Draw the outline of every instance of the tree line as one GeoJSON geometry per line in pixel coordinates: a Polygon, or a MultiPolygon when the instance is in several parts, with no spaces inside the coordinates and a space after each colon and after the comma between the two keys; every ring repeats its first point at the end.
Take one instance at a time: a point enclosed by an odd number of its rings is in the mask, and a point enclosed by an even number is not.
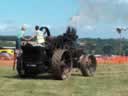
{"type": "MultiPolygon", "coordinates": [[[[92,38],[82,38],[78,40],[80,44],[81,43],[82,43],[82,47],[83,46],[86,53],[92,54],[96,54],[109,55],[128,55],[128,40],[126,39],[122,39],[120,42],[120,39],[108,39],[94,38],[96,39],[92,38]],[[121,47],[121,51],[120,49],[121,47]]],[[[5,46],[14,47],[15,45],[16,36],[0,36],[0,47],[5,46]]]]}
{"type": "Polygon", "coordinates": [[[83,42],[84,44],[85,52],[88,53],[95,54],[110,55],[128,55],[128,40],[126,39],[122,39],[120,42],[120,39],[102,39],[98,38],[94,39],[88,38],[83,38],[79,40],[81,41],[79,42],[83,42]],[[121,47],[121,51],[120,49],[121,47]]]}

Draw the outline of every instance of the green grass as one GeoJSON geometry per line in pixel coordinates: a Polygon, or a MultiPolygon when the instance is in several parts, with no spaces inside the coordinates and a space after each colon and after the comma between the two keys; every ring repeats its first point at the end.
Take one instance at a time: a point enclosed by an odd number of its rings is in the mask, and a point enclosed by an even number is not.
{"type": "Polygon", "coordinates": [[[17,77],[16,72],[17,71],[13,71],[12,68],[6,67],[1,67],[0,70],[0,96],[128,96],[128,65],[111,65],[107,64],[109,65],[98,65],[97,71],[94,77],[83,77],[80,72],[74,72],[70,79],[68,80],[62,81],[58,80],[54,80],[48,75],[46,75],[40,76],[34,79],[21,79],[17,77]]]}

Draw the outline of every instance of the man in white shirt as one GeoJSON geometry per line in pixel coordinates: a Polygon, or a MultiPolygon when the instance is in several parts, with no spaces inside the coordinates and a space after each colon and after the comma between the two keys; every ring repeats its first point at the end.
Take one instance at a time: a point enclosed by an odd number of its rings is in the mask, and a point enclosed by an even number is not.
{"type": "Polygon", "coordinates": [[[44,45],[45,43],[44,33],[41,31],[40,32],[40,28],[37,24],[35,27],[35,33],[29,40],[33,39],[34,37],[37,44],[35,45],[39,44],[40,45],[44,45]]]}

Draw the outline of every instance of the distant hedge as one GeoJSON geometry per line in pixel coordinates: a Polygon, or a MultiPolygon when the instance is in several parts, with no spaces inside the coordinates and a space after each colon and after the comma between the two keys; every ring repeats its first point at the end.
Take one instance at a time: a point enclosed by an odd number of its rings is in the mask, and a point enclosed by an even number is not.
{"type": "Polygon", "coordinates": [[[5,41],[15,41],[16,40],[16,36],[0,36],[0,40],[5,41]]]}

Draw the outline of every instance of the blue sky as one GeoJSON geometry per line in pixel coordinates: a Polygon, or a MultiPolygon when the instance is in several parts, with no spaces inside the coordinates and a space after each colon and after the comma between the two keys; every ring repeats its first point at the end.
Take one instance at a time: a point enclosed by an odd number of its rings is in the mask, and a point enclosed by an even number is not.
{"type": "Polygon", "coordinates": [[[34,24],[40,23],[40,24],[44,23],[57,24],[58,26],[58,23],[65,23],[67,19],[68,20],[70,16],[74,15],[76,12],[78,7],[77,0],[53,0],[55,1],[47,0],[11,0],[13,1],[7,0],[1,0],[0,5],[0,11],[1,13],[0,18],[1,16],[0,20],[9,20],[16,21],[16,23],[36,23],[34,24]]]}
{"type": "Polygon", "coordinates": [[[51,27],[51,29],[58,31],[60,31],[61,28],[63,28],[62,32],[54,32],[53,34],[60,34],[64,31],[64,27],[67,26],[68,26],[69,19],[74,15],[76,14],[76,13],[79,9],[79,5],[77,0],[1,0],[0,3],[0,34],[9,34],[7,35],[15,34],[19,27],[23,24],[27,24],[27,25],[32,27],[32,28],[36,25],[46,25],[51,27]],[[8,32],[9,31],[11,32],[8,32]]]}
{"type": "MultiPolygon", "coordinates": [[[[0,35],[15,35],[19,29],[22,24],[26,24],[27,25],[29,30],[28,31],[29,34],[32,34],[32,31],[35,25],[44,25],[49,26],[50,29],[53,35],[56,35],[61,34],[65,31],[67,26],[71,25],[77,28],[78,33],[79,37],[103,38],[118,38],[119,36],[115,30],[117,27],[126,28],[128,27],[128,0],[1,0],[0,3],[0,35]]],[[[126,31],[122,33],[122,37],[127,38],[128,38],[128,31],[126,31]]]]}

